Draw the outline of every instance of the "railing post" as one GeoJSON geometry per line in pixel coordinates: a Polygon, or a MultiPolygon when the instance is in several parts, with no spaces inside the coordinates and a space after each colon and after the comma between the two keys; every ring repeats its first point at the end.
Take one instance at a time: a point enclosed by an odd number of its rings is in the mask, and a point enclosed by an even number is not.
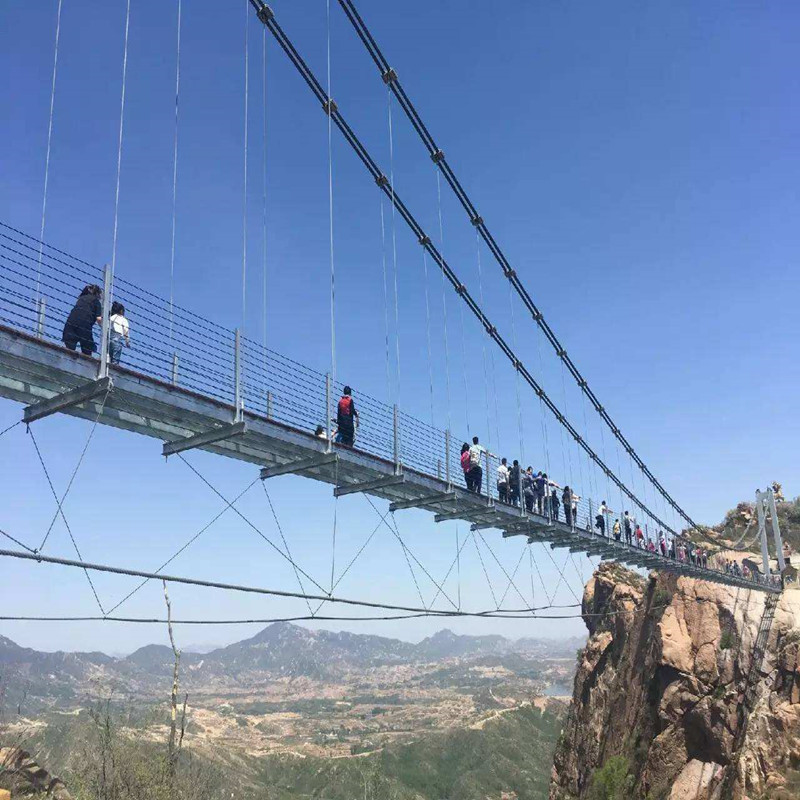
{"type": "Polygon", "coordinates": [[[272,393],[268,390],[266,400],[267,406],[266,411],[267,409],[267,419],[272,419],[272,393]]]}
{"type": "Polygon", "coordinates": [[[100,362],[98,372],[98,378],[104,378],[108,376],[109,325],[111,296],[111,273],[109,265],[104,265],[104,276],[102,302],[101,346],[100,347],[100,362]]]}
{"type": "Polygon", "coordinates": [[[451,477],[450,457],[451,441],[451,436],[450,431],[448,428],[445,432],[445,477],[448,488],[452,486],[451,477]]]}
{"type": "Polygon", "coordinates": [[[38,312],[37,331],[37,335],[39,338],[43,338],[45,334],[45,321],[46,301],[44,297],[40,297],[38,300],[38,312]]]}
{"type": "Polygon", "coordinates": [[[440,481],[441,479],[442,471],[441,466],[442,468],[441,458],[437,459],[437,477],[440,481]]]}
{"type": "Polygon", "coordinates": [[[491,478],[490,461],[489,454],[488,450],[485,450],[486,472],[486,488],[487,498],[490,505],[493,503],[491,492],[491,478]]]}
{"type": "Polygon", "coordinates": [[[396,403],[393,406],[393,453],[395,474],[399,474],[401,470],[400,459],[399,431],[398,424],[398,409],[396,403]]]}
{"type": "Polygon", "coordinates": [[[589,511],[588,526],[590,533],[594,533],[594,524],[592,508],[592,503],[591,498],[588,498],[588,507],[589,511]]]}
{"type": "Polygon", "coordinates": [[[326,408],[325,406],[327,439],[326,451],[331,453],[332,447],[332,427],[331,388],[331,378],[330,374],[326,374],[326,382],[325,386],[326,398],[326,408]]]}
{"type": "Polygon", "coordinates": [[[241,421],[243,404],[241,388],[241,336],[239,328],[235,329],[234,364],[234,389],[235,411],[235,421],[241,421]]]}
{"type": "Polygon", "coordinates": [[[178,353],[174,351],[172,360],[171,383],[174,387],[178,385],[178,353]]]}

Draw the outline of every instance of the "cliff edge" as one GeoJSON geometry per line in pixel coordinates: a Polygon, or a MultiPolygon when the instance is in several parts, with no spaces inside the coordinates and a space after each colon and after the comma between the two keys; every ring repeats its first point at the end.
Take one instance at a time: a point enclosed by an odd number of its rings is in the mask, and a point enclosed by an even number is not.
{"type": "Polygon", "coordinates": [[[752,677],[754,696],[751,714],[745,714],[744,696],[767,596],[757,591],[734,588],[666,574],[644,578],[613,563],[601,564],[585,587],[581,612],[591,637],[579,655],[572,704],[554,756],[550,800],[581,800],[616,796],[602,787],[615,784],[627,798],[656,800],[796,800],[800,795],[800,591],[785,591],[777,603],[762,664],[752,677]]]}

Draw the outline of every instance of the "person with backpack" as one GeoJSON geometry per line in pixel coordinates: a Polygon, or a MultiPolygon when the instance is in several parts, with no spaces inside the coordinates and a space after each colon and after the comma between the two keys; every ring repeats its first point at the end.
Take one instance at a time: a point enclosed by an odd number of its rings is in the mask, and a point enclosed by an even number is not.
{"type": "Polygon", "coordinates": [[[616,517],[613,526],[613,534],[614,538],[617,542],[621,542],[621,527],[619,519],[616,517]]]}
{"type": "Polygon", "coordinates": [[[509,471],[506,458],[502,458],[501,463],[497,469],[497,480],[498,500],[503,503],[509,503],[509,471]]]}
{"type": "Polygon", "coordinates": [[[632,545],[632,528],[630,516],[627,510],[624,512],[623,525],[625,540],[628,545],[632,545]]]}
{"type": "Polygon", "coordinates": [[[338,441],[345,446],[352,447],[354,443],[355,429],[359,421],[359,414],[355,407],[352,396],[352,390],[350,386],[345,386],[343,390],[343,395],[338,402],[337,413],[338,441]]]}
{"type": "Polygon", "coordinates": [[[521,494],[521,469],[518,460],[515,459],[511,468],[509,477],[510,499],[511,504],[516,506],[520,504],[521,494]]]}
{"type": "Polygon", "coordinates": [[[526,510],[530,513],[533,513],[534,503],[534,477],[532,467],[528,466],[522,477],[522,484],[523,496],[526,510]]]}
{"type": "Polygon", "coordinates": [[[566,523],[568,526],[572,527],[574,518],[572,500],[572,493],[569,486],[567,484],[562,493],[562,502],[564,510],[566,523]]]}
{"type": "Polygon", "coordinates": [[[479,437],[473,436],[473,445],[469,447],[470,469],[472,487],[471,491],[481,494],[482,485],[482,470],[481,461],[483,454],[487,452],[479,443],[479,437]]]}
{"type": "Polygon", "coordinates": [[[536,508],[539,515],[544,516],[545,514],[545,499],[547,487],[547,475],[539,471],[534,480],[534,488],[536,508]]]}
{"type": "Polygon", "coordinates": [[[470,449],[469,444],[465,442],[462,444],[460,458],[460,462],[464,477],[466,487],[468,491],[472,491],[472,482],[470,458],[470,449]]]}
{"type": "Polygon", "coordinates": [[[557,493],[556,487],[552,488],[549,500],[550,502],[550,508],[551,520],[557,522],[559,521],[559,514],[560,502],[557,493]]]}

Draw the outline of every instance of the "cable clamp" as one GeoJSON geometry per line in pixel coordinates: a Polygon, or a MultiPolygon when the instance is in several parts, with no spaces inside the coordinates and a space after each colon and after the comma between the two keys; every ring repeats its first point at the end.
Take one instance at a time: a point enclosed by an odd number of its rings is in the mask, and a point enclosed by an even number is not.
{"type": "Polygon", "coordinates": [[[567,354],[566,350],[562,348],[563,349],[557,350],[557,356],[563,359],[566,355],[567,354]]]}
{"type": "Polygon", "coordinates": [[[382,73],[382,79],[387,85],[397,81],[398,77],[396,71],[391,67],[382,73]]]}
{"type": "Polygon", "coordinates": [[[466,286],[463,284],[459,284],[457,288],[456,286],[456,291],[458,295],[463,297],[466,291],[466,286]]]}
{"type": "Polygon", "coordinates": [[[376,184],[381,187],[388,185],[389,181],[386,175],[380,174],[375,179],[376,184]]]}
{"type": "Polygon", "coordinates": [[[482,217],[479,215],[474,216],[476,217],[471,218],[471,223],[476,227],[483,225],[484,221],[482,217]]]}
{"type": "Polygon", "coordinates": [[[516,277],[516,273],[514,269],[509,269],[504,271],[504,276],[510,280],[516,277]]]}
{"type": "Polygon", "coordinates": [[[578,383],[579,387],[583,389],[586,389],[588,384],[587,383],[585,379],[581,379],[578,383]]]}
{"type": "Polygon", "coordinates": [[[540,388],[539,388],[535,390],[538,397],[541,399],[543,398],[544,394],[543,390],[540,388]]]}
{"type": "Polygon", "coordinates": [[[518,358],[517,360],[516,357],[513,362],[514,367],[516,371],[520,370],[521,363],[518,358]]]}
{"type": "Polygon", "coordinates": [[[265,25],[274,18],[274,13],[269,5],[264,4],[257,10],[257,15],[260,21],[265,25]]]}
{"type": "Polygon", "coordinates": [[[597,410],[598,412],[598,413],[602,414],[604,411],[605,410],[603,406],[598,406],[597,410]]]}
{"type": "Polygon", "coordinates": [[[434,163],[438,163],[444,159],[444,153],[441,149],[437,149],[434,153],[431,154],[431,158],[434,163]]]}
{"type": "Polygon", "coordinates": [[[323,109],[326,114],[330,115],[338,111],[338,107],[335,101],[330,97],[326,102],[322,104],[323,109]]]}
{"type": "Polygon", "coordinates": [[[424,247],[428,246],[431,242],[431,240],[429,236],[425,234],[418,239],[420,245],[424,247]]]}
{"type": "Polygon", "coordinates": [[[538,322],[542,320],[543,316],[541,312],[537,311],[532,314],[534,321],[538,322]]]}
{"type": "Polygon", "coordinates": [[[486,325],[486,330],[489,335],[493,337],[496,335],[497,331],[496,327],[493,325],[486,325]]]}

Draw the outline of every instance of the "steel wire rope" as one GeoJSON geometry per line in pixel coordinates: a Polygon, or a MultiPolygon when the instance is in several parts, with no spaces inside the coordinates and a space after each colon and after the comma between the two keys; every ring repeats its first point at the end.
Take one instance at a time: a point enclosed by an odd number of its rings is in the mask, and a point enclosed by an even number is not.
{"type": "Polygon", "coordinates": [[[16,427],[22,424],[22,420],[18,420],[12,424],[1,431],[0,432],[0,437],[1,437],[16,427]]]}
{"type": "Polygon", "coordinates": [[[435,420],[434,409],[434,388],[432,358],[430,306],[429,299],[429,285],[427,261],[427,253],[423,248],[422,252],[423,260],[423,273],[426,319],[426,338],[428,365],[429,389],[429,396],[431,420],[431,426],[434,427],[435,420]]]}
{"type": "MultiPolygon", "coordinates": [[[[288,562],[295,567],[312,583],[324,593],[325,589],[285,553],[268,537],[233,505],[230,505],[232,510],[271,547],[283,557],[288,562]]],[[[185,458],[181,453],[177,453],[178,457],[204,483],[224,502],[228,502],[227,498],[220,492],[189,462],[185,458]]]]}
{"type": "Polygon", "coordinates": [[[575,597],[576,601],[580,604],[581,602],[565,577],[564,572],[568,560],[571,553],[568,552],[567,557],[564,562],[564,565],[560,568],[550,552],[543,544],[543,548],[552,562],[559,574],[559,579],[553,592],[552,598],[554,601],[562,581],[569,590],[571,594],[575,597]]]}
{"type": "Polygon", "coordinates": [[[263,112],[262,125],[262,334],[264,354],[264,369],[268,368],[267,353],[267,308],[268,272],[267,207],[267,117],[267,46],[266,29],[262,29],[262,108],[263,112]]]}
{"type": "Polygon", "coordinates": [[[496,555],[492,547],[487,542],[481,531],[479,531],[478,534],[484,544],[487,548],[494,559],[521,599],[523,603],[527,602],[514,581],[512,576],[508,572],[505,567],[496,555]]]}
{"type": "MultiPolygon", "coordinates": [[[[696,525],[663,487],[638,455],[602,406],[546,321],[492,235],[435,141],[429,132],[416,109],[407,96],[395,72],[390,66],[351,0],[339,0],[341,7],[378,68],[385,82],[387,74],[393,77],[387,82],[431,157],[437,156],[436,163],[475,226],[506,276],[510,278],[516,291],[531,313],[538,326],[546,335],[552,346],[568,369],[584,394],[589,397],[595,409],[627,451],[633,456],[655,487],[684,519],[692,526],[696,525]]],[[[257,10],[261,0],[251,0],[257,10]]]]}
{"type": "MultiPolygon", "coordinates": [[[[271,497],[266,486],[266,481],[261,480],[263,490],[282,540],[284,547],[289,558],[292,559],[292,567],[300,589],[302,593],[305,593],[305,587],[302,580],[293,557],[287,540],[284,534],[283,527],[280,522],[271,497]]],[[[310,601],[307,599],[305,601],[313,618],[315,612],[312,610],[310,601]]]]}
{"type": "MultiPolygon", "coordinates": [[[[45,162],[42,206],[41,215],[40,240],[44,240],[48,188],[54,114],[54,107],[56,88],[58,59],[61,24],[62,0],[58,0],[56,18],[56,24],[52,78],[50,100],[45,162]]],[[[37,267],[37,274],[36,297],[38,304],[39,298],[39,273],[40,267],[37,267]]],[[[40,245],[39,254],[39,263],[41,263],[42,249],[40,245]]]]}
{"type": "Polygon", "coordinates": [[[484,575],[490,590],[491,596],[497,610],[499,610],[499,604],[495,592],[479,547],[477,542],[477,538],[474,531],[471,531],[471,537],[478,555],[484,575]]]}
{"type": "MultiPolygon", "coordinates": [[[[395,360],[396,386],[395,401],[398,408],[401,404],[400,335],[399,318],[398,273],[396,231],[396,211],[394,173],[394,142],[392,112],[392,96],[387,86],[387,110],[390,169],[389,180],[390,194],[392,206],[391,227],[394,296],[395,360]]],[[[398,429],[398,453],[401,446],[400,439],[400,432],[398,429]]]]}
{"type": "Polygon", "coordinates": [[[512,585],[514,576],[515,578],[525,554],[525,550],[523,549],[515,567],[509,578],[508,582],[502,596],[500,600],[500,607],[502,607],[504,601],[512,585]]]}
{"type": "MultiPolygon", "coordinates": [[[[41,552],[46,544],[55,523],[60,514],[74,543],[74,538],[63,510],[63,505],[72,487],[75,478],[83,462],[105,406],[108,397],[111,390],[109,385],[102,398],[100,405],[77,463],[71,474],[65,490],[60,500],[55,490],[32,428],[28,424],[27,429],[50,488],[57,505],[57,509],[46,532],[37,552],[41,552]]],[[[80,555],[75,544],[76,552],[80,555]]]]}
{"type": "MultiPolygon", "coordinates": [[[[482,355],[484,378],[484,389],[487,419],[487,443],[490,450],[492,445],[491,438],[491,406],[489,396],[489,382],[487,362],[487,353],[486,340],[481,336],[482,348],[482,355]]],[[[481,308],[484,304],[480,246],[480,239],[476,229],[476,248],[479,297],[481,308]]],[[[497,392],[495,383],[493,391],[493,395],[495,408],[495,420],[496,446],[498,453],[500,452],[499,427],[497,408],[497,392]]],[[[494,371],[493,350],[492,353],[492,373],[494,379],[494,371]]]]}
{"type": "MultiPolygon", "coordinates": [[[[161,565],[155,570],[154,575],[160,577],[159,573],[189,547],[219,519],[253,487],[260,478],[257,477],[231,501],[225,501],[226,505],[207,523],[202,527],[161,565]]],[[[152,578],[146,578],[110,609],[108,613],[111,614],[116,610],[148,583],[152,578]]]]}
{"type": "MultiPolygon", "coordinates": [[[[522,508],[524,503],[524,498],[522,494],[522,484],[521,472],[524,468],[525,459],[524,444],[524,435],[522,406],[520,392],[520,379],[519,370],[515,368],[515,379],[517,410],[517,416],[519,440],[520,452],[520,461],[523,466],[520,466],[518,489],[520,505],[522,508]]],[[[517,352],[516,326],[514,311],[513,294],[509,287],[509,299],[513,349],[517,352]]]]}
{"type": "Polygon", "coordinates": [[[181,30],[182,0],[177,0],[177,32],[176,55],[175,100],[174,132],[173,139],[173,164],[171,237],[170,256],[170,323],[169,330],[171,347],[173,344],[174,310],[174,285],[175,263],[177,182],[179,117],[180,63],[181,45],[181,30]]]}
{"type": "MultiPolygon", "coordinates": [[[[444,577],[440,582],[440,586],[444,586],[452,571],[454,566],[457,566],[460,573],[460,561],[461,553],[469,540],[469,536],[465,536],[461,541],[460,547],[456,555],[453,559],[444,577]]],[[[438,590],[430,604],[432,607],[440,593],[440,590],[438,590]]],[[[457,606],[458,610],[461,610],[461,599],[459,594],[459,602],[457,606]]],[[[460,589],[460,574],[459,575],[459,591],[460,589]]]]}
{"type": "Polygon", "coordinates": [[[544,592],[545,596],[551,605],[553,599],[548,592],[540,570],[537,562],[533,553],[533,543],[529,542],[529,547],[528,545],[531,560],[533,565],[535,568],[537,573],[544,592]]]}
{"type": "MultiPolygon", "coordinates": [[[[41,557],[43,547],[46,542],[55,521],[60,514],[67,530],[74,549],[80,560],[84,560],[74,535],[63,511],[62,505],[71,486],[77,467],[73,474],[67,489],[64,495],[60,501],[56,493],[33,433],[29,426],[28,430],[47,479],[49,485],[58,506],[56,513],[49,527],[41,546],[37,549],[32,551],[37,557],[41,557]]],[[[84,568],[84,572],[98,606],[102,614],[106,614],[90,575],[88,571],[84,568]]],[[[78,464],[78,467],[83,459],[83,453],[78,464]]]]}
{"type": "Polygon", "coordinates": [[[111,279],[113,283],[116,267],[120,186],[123,143],[124,117],[127,71],[130,15],[131,0],[127,0],[126,8],[124,42],[121,97],[116,179],[111,265],[111,279]]]}

